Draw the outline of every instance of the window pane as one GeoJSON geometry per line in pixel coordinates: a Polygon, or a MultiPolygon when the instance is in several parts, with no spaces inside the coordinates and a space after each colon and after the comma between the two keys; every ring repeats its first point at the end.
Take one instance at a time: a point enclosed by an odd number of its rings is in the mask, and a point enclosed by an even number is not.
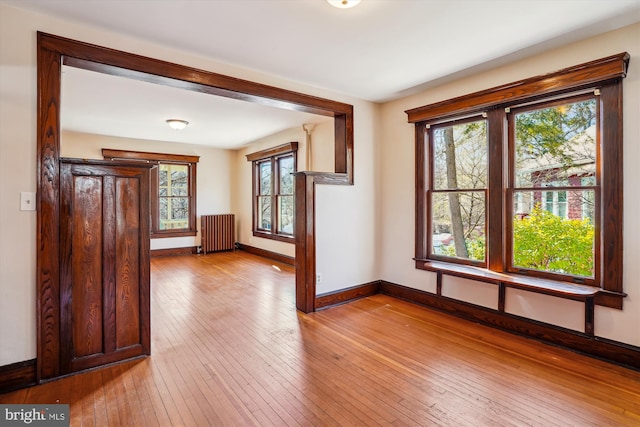
{"type": "Polygon", "coordinates": [[[166,230],[189,229],[189,199],[186,197],[179,197],[175,198],[159,198],[160,208],[160,217],[159,226],[160,230],[166,230]]]}
{"type": "Polygon", "coordinates": [[[434,189],[473,189],[486,188],[487,184],[487,127],[485,119],[463,124],[450,126],[434,129],[433,134],[434,166],[434,189]]]}
{"type": "Polygon", "coordinates": [[[271,195],[271,185],[272,180],[271,171],[271,161],[265,161],[267,162],[262,162],[258,164],[259,172],[259,195],[271,195]]]}
{"type": "Polygon", "coordinates": [[[566,186],[581,186],[585,177],[595,177],[596,147],[596,102],[594,98],[584,101],[564,104],[546,108],[523,112],[515,115],[515,156],[516,188],[545,186],[552,182],[564,181],[566,186]]]}
{"type": "Polygon", "coordinates": [[[188,213],[189,209],[188,198],[182,197],[177,198],[173,198],[171,201],[172,213],[172,220],[183,220],[188,218],[188,213]]]}
{"type": "Polygon", "coordinates": [[[516,267],[556,273],[588,277],[594,277],[594,247],[595,231],[594,227],[595,197],[595,190],[561,191],[550,191],[516,192],[514,196],[514,207],[515,215],[513,225],[513,265],[516,267]]]}
{"type": "Polygon", "coordinates": [[[294,161],[293,156],[289,156],[278,159],[279,166],[280,186],[280,190],[279,194],[293,194],[294,190],[293,176],[292,173],[296,171],[294,171],[294,161]]]}
{"type": "Polygon", "coordinates": [[[258,223],[257,225],[259,229],[267,230],[271,230],[271,197],[269,196],[265,197],[261,196],[258,199],[258,223]]]}
{"type": "Polygon", "coordinates": [[[431,219],[432,223],[432,243],[431,253],[441,255],[481,261],[485,261],[485,193],[480,191],[473,192],[432,193],[431,219]]]}
{"type": "Polygon", "coordinates": [[[294,208],[294,200],[293,196],[278,196],[278,233],[293,234],[294,208]]]}
{"type": "Polygon", "coordinates": [[[159,186],[164,187],[168,186],[168,173],[169,175],[168,167],[169,165],[160,164],[158,167],[159,167],[159,186]]]}
{"type": "Polygon", "coordinates": [[[167,220],[168,218],[168,200],[165,198],[160,198],[159,201],[159,208],[160,212],[159,213],[161,223],[162,221],[163,220],[167,220]]]}
{"type": "Polygon", "coordinates": [[[171,169],[170,177],[171,183],[170,181],[171,195],[174,196],[188,196],[188,165],[170,165],[171,169]]]}

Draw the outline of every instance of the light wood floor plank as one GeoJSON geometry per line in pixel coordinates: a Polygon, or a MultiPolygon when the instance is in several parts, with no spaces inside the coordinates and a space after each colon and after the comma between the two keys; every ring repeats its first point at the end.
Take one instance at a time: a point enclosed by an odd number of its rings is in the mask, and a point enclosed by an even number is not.
{"type": "Polygon", "coordinates": [[[151,263],[152,313],[152,356],[75,375],[28,389],[0,395],[0,403],[70,403],[72,426],[456,426],[640,426],[640,372],[632,371],[554,347],[472,323],[380,294],[308,315],[295,311],[293,268],[239,251],[206,255],[154,258],[151,263]]]}

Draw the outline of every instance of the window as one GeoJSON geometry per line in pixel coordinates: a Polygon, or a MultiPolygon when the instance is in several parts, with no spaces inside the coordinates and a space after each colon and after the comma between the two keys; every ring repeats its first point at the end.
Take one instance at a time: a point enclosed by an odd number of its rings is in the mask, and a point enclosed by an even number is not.
{"type": "Polygon", "coordinates": [[[551,286],[568,282],[600,287],[595,303],[622,308],[622,171],[622,78],[627,74],[628,54],[615,56],[473,94],[407,111],[409,121],[416,124],[416,268],[464,272],[465,277],[480,277],[491,272],[509,275],[510,280],[521,280],[532,286],[551,286]]]}
{"type": "Polygon", "coordinates": [[[511,175],[508,194],[517,201],[511,210],[507,209],[508,225],[507,235],[513,236],[506,244],[509,249],[508,270],[558,279],[592,284],[597,281],[596,262],[598,255],[597,244],[601,238],[595,230],[600,221],[600,216],[595,207],[596,194],[600,192],[599,180],[596,175],[597,165],[601,164],[597,131],[601,125],[598,113],[598,97],[591,92],[587,95],[559,99],[549,103],[540,103],[510,110],[508,114],[511,175]],[[524,206],[516,200],[527,200],[524,206]]]}
{"type": "Polygon", "coordinates": [[[158,231],[175,230],[182,230],[189,229],[190,214],[189,201],[189,184],[190,166],[187,164],[179,164],[159,162],[157,167],[158,179],[158,231]]]}
{"type": "Polygon", "coordinates": [[[296,164],[297,142],[291,142],[274,148],[247,155],[247,160],[252,161],[253,171],[253,232],[254,236],[284,241],[293,241],[294,225],[294,179],[292,174],[296,171],[296,164]]]}
{"type": "Polygon", "coordinates": [[[487,127],[486,120],[480,119],[461,123],[438,125],[428,129],[430,145],[429,151],[432,174],[428,193],[430,217],[428,224],[432,259],[440,259],[454,257],[463,262],[478,265],[484,265],[485,258],[484,243],[485,229],[487,182],[487,127]]]}
{"type": "Polygon", "coordinates": [[[116,159],[151,162],[157,165],[151,171],[150,186],[151,238],[190,236],[195,236],[197,232],[196,217],[196,165],[199,160],[199,156],[187,156],[181,155],[102,149],[104,159],[116,159]]]}

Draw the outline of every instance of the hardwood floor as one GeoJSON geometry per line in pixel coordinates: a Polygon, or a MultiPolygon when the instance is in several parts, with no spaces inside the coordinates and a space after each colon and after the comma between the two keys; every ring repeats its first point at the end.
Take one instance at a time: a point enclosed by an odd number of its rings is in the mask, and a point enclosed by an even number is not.
{"type": "Polygon", "coordinates": [[[28,389],[0,395],[0,403],[71,403],[71,426],[302,426],[319,425],[370,426],[378,425],[517,426],[640,426],[640,373],[465,321],[382,295],[378,295],[308,315],[296,312],[294,301],[294,276],[292,267],[238,251],[206,255],[153,258],[151,263],[152,291],[152,357],[87,372],[28,389]]]}

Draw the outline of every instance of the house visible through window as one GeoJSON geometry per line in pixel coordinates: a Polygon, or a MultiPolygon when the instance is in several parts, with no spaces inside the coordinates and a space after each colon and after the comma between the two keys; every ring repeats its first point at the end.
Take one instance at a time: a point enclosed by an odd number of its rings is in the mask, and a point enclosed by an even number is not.
{"type": "MultiPolygon", "coordinates": [[[[622,144],[622,78],[626,73],[627,56],[621,55],[603,59],[603,64],[618,60],[617,79],[606,73],[599,80],[589,73],[587,81],[580,81],[580,76],[587,76],[592,62],[561,71],[552,76],[543,76],[512,84],[526,89],[511,90],[509,85],[407,111],[410,121],[416,122],[416,202],[416,268],[457,270],[444,264],[477,266],[494,272],[513,274],[509,280],[518,280],[515,275],[526,275],[528,285],[535,287],[534,278],[556,281],[598,286],[604,291],[596,301],[601,304],[620,308],[622,296],[622,144]]],[[[465,269],[463,277],[482,276],[482,270],[465,269]]]]}
{"type": "Polygon", "coordinates": [[[294,229],[294,179],[292,174],[296,171],[296,164],[297,142],[291,142],[274,148],[247,155],[247,160],[252,161],[253,171],[253,232],[255,236],[292,242],[294,229]]]}
{"type": "Polygon", "coordinates": [[[190,236],[196,235],[197,231],[196,218],[196,166],[199,160],[199,156],[192,156],[169,154],[103,149],[103,158],[108,159],[122,159],[134,161],[142,161],[157,164],[151,169],[150,185],[151,238],[190,236]]]}
{"type": "Polygon", "coordinates": [[[596,131],[600,126],[598,115],[598,97],[592,94],[510,110],[508,121],[511,128],[509,144],[512,148],[510,160],[514,174],[508,191],[516,201],[510,216],[513,239],[509,243],[513,250],[508,267],[514,271],[527,270],[557,274],[561,276],[576,276],[590,281],[596,278],[596,245],[600,238],[595,231],[600,218],[595,208],[596,195],[601,190],[596,175],[597,166],[600,162],[596,131]]]}

